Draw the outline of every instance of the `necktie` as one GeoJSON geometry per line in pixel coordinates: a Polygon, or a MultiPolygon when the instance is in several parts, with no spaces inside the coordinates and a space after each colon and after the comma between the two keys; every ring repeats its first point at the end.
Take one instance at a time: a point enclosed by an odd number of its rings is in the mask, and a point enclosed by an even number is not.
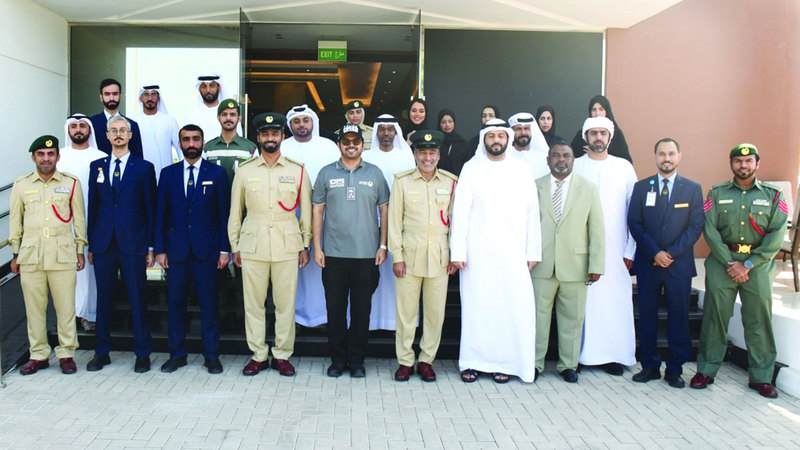
{"type": "Polygon", "coordinates": [[[193,173],[194,166],[190,165],[188,169],[189,169],[189,177],[188,179],[186,193],[187,199],[191,199],[193,195],[195,188],[195,181],[193,173]]]}
{"type": "Polygon", "coordinates": [[[664,179],[663,182],[663,187],[661,191],[661,196],[666,198],[668,201],[669,193],[668,187],[669,181],[669,179],[664,179]]]}
{"type": "Polygon", "coordinates": [[[662,217],[664,216],[668,209],[669,195],[668,185],[669,181],[668,179],[663,179],[663,188],[661,189],[660,196],[658,200],[658,208],[662,217]]]}
{"type": "Polygon", "coordinates": [[[554,192],[552,197],[553,207],[557,223],[560,222],[562,216],[563,202],[563,180],[555,180],[556,188],[554,192]]]}
{"type": "Polygon", "coordinates": [[[112,182],[112,186],[115,196],[118,194],[120,186],[121,176],[121,170],[120,168],[121,160],[116,158],[115,163],[115,168],[113,173],[112,182]]]}

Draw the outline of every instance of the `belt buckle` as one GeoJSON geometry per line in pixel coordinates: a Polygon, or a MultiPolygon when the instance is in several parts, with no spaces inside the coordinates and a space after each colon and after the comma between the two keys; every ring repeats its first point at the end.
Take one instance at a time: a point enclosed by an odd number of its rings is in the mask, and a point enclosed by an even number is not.
{"type": "Polygon", "coordinates": [[[737,249],[737,253],[746,254],[750,254],[752,245],[738,244],[737,243],[738,248],[737,249]]]}

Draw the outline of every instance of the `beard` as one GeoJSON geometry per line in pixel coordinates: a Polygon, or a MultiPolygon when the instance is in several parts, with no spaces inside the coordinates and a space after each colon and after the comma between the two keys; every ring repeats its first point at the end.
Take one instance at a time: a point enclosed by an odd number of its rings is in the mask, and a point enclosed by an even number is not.
{"type": "Polygon", "coordinates": [[[192,146],[193,147],[183,148],[181,149],[185,159],[194,159],[199,157],[202,153],[202,148],[200,148],[192,146]]]}
{"type": "Polygon", "coordinates": [[[501,149],[497,151],[493,150],[494,145],[500,145],[498,144],[494,144],[490,146],[485,144],[484,143],[487,152],[492,155],[494,156],[498,156],[503,154],[506,150],[507,149],[507,145],[502,147],[501,149]]]}
{"type": "Polygon", "coordinates": [[[526,147],[530,144],[531,138],[528,136],[520,136],[519,138],[515,138],[514,141],[514,145],[518,147],[526,147]]]}
{"type": "Polygon", "coordinates": [[[145,110],[150,111],[156,110],[157,106],[158,103],[149,100],[143,103],[143,106],[145,110]]]}
{"type": "Polygon", "coordinates": [[[570,172],[570,168],[565,165],[563,166],[556,166],[552,168],[553,173],[561,175],[565,175],[569,173],[570,172]]]}
{"type": "Polygon", "coordinates": [[[80,145],[88,141],[89,137],[88,133],[87,135],[79,134],[74,136],[70,134],[70,138],[73,143],[76,144],[80,145]]]}
{"type": "Polygon", "coordinates": [[[267,141],[265,142],[260,144],[260,148],[262,152],[270,153],[271,154],[277,152],[280,148],[280,144],[274,141],[267,141]]]}
{"type": "Polygon", "coordinates": [[[604,152],[607,148],[609,144],[602,143],[602,141],[595,141],[595,143],[590,146],[591,151],[596,153],[600,153],[604,152]]]}
{"type": "Polygon", "coordinates": [[[109,101],[104,101],[103,104],[106,109],[111,110],[115,110],[119,107],[119,102],[117,101],[111,100],[109,101]]]}
{"type": "Polygon", "coordinates": [[[217,101],[217,100],[219,96],[219,91],[215,93],[208,92],[203,96],[203,101],[208,104],[212,104],[217,101]]]}
{"type": "Polygon", "coordinates": [[[662,165],[658,167],[660,168],[659,169],[662,173],[669,174],[675,171],[676,167],[674,165],[666,166],[662,165]]]}

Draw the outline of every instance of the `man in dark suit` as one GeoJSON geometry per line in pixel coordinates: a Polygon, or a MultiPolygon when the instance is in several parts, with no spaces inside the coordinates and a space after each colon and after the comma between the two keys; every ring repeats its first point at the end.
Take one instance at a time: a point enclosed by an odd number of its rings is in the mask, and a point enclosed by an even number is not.
{"type": "Polygon", "coordinates": [[[639,335],[642,370],[633,376],[633,381],[642,382],[661,378],[660,368],[661,360],[656,344],[659,304],[663,288],[668,310],[668,335],[669,353],[664,378],[672,387],[681,388],[686,385],[681,378],[682,366],[690,357],[691,347],[688,312],[692,277],[696,276],[693,248],[704,227],[702,192],[699,184],[678,175],[676,171],[681,158],[680,145],[670,137],[658,141],[655,146],[655,161],[659,173],[635,183],[629,207],[628,219],[629,229],[637,244],[633,270],[637,278],[637,295],[639,310],[639,335]]]}
{"type": "Polygon", "coordinates": [[[203,131],[198,125],[188,124],[179,131],[179,143],[185,160],[164,168],[159,177],[156,213],[154,245],[157,261],[167,272],[169,304],[168,323],[168,339],[171,357],[160,367],[162,372],[170,373],[187,364],[186,332],[185,319],[190,280],[194,283],[201,312],[202,339],[204,347],[205,366],[209,373],[216,374],[223,372],[219,356],[219,329],[220,325],[217,270],[228,267],[230,248],[227,233],[230,191],[225,168],[203,160],[202,154],[204,143],[203,131]]]}
{"type": "Polygon", "coordinates": [[[108,124],[107,136],[113,145],[111,156],[93,161],[90,166],[88,210],[89,262],[94,265],[97,284],[97,304],[96,343],[95,355],[86,367],[88,371],[99,371],[110,362],[109,354],[111,347],[108,325],[111,315],[114,286],[120,268],[131,307],[136,359],[135,372],[142,373],[149,371],[152,342],[148,328],[145,292],[146,267],[152,267],[155,261],[152,248],[155,198],[156,190],[154,166],[149,162],[131,154],[127,146],[131,136],[130,123],[122,116],[114,116],[108,124]]]}
{"type": "Polygon", "coordinates": [[[143,159],[141,136],[138,124],[134,121],[119,112],[119,107],[121,100],[121,85],[117,80],[109,78],[103,80],[100,84],[100,99],[104,106],[104,110],[90,118],[93,127],[96,133],[97,148],[108,154],[112,153],[113,145],[105,133],[107,129],[107,122],[113,116],[117,115],[126,118],[130,124],[129,129],[132,134],[128,143],[128,148],[131,154],[143,159]]]}

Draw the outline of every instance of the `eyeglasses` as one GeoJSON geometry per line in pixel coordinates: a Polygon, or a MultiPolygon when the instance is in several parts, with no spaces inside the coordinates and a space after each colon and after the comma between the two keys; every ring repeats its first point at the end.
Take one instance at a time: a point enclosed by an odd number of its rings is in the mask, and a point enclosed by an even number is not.
{"type": "Polygon", "coordinates": [[[126,134],[130,131],[128,129],[124,128],[120,129],[112,129],[108,130],[108,134],[114,136],[122,134],[126,134]]]}
{"type": "Polygon", "coordinates": [[[346,146],[360,144],[363,140],[358,138],[354,138],[352,139],[341,139],[340,143],[346,146]]]}
{"type": "Polygon", "coordinates": [[[159,97],[159,93],[157,92],[148,93],[146,92],[142,94],[143,99],[144,98],[157,98],[159,97]]]}

